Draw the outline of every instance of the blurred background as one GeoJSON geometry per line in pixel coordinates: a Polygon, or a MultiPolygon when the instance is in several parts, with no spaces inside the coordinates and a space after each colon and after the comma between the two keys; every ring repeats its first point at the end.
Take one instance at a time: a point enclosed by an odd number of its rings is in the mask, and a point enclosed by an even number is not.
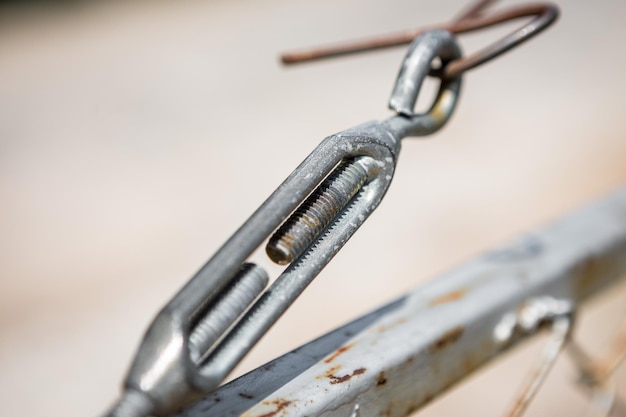
{"type": "MultiPolygon", "coordinates": [[[[333,0],[203,1],[132,1],[0,2],[0,346],[0,415],[97,416],[114,400],[143,331],[158,310],[325,136],[368,120],[388,117],[386,103],[405,50],[400,48],[289,68],[280,67],[278,56],[283,51],[413,28],[449,20],[468,4],[466,0],[376,1],[333,0]]],[[[626,2],[621,0],[561,1],[562,17],[550,30],[509,54],[467,74],[457,112],[446,128],[428,139],[406,139],[392,186],[380,208],[239,367],[237,376],[387,301],[467,259],[626,184],[626,146],[624,120],[626,73],[626,2]]],[[[542,342],[537,340],[522,347],[427,408],[424,415],[500,415],[509,404],[542,342]]],[[[527,415],[580,415],[589,399],[574,383],[576,373],[564,357],[527,415]]],[[[600,351],[624,315],[624,288],[592,302],[582,315],[579,338],[594,351],[600,351]]],[[[522,22],[460,38],[465,51],[471,51],[516,27],[522,22]]],[[[619,389],[625,393],[623,369],[619,389]]]]}

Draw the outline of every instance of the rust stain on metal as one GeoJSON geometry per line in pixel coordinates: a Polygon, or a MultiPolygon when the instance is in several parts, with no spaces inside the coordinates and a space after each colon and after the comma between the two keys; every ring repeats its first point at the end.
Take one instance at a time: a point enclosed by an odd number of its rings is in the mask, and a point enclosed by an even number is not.
{"type": "Polygon", "coordinates": [[[386,384],[387,383],[387,379],[384,371],[382,371],[378,374],[377,379],[377,386],[381,386],[386,384]]]}
{"type": "Polygon", "coordinates": [[[428,305],[431,307],[446,303],[453,302],[463,298],[467,293],[467,289],[458,289],[440,296],[433,299],[429,301],[428,305]]]}
{"type": "Polygon", "coordinates": [[[342,367],[339,365],[335,365],[337,366],[334,366],[328,370],[322,375],[316,377],[316,379],[332,378],[331,377],[342,367]]]}
{"type": "Polygon", "coordinates": [[[293,402],[285,399],[277,399],[270,401],[263,401],[262,404],[268,406],[276,406],[275,410],[258,416],[256,417],[275,417],[293,402]]]}
{"type": "Polygon", "coordinates": [[[455,342],[460,339],[464,331],[463,327],[457,327],[442,335],[442,336],[429,346],[429,351],[432,353],[437,352],[447,347],[455,342]]]}
{"type": "Polygon", "coordinates": [[[352,348],[355,344],[356,343],[352,343],[347,345],[342,346],[336,350],[333,354],[324,360],[325,363],[329,363],[333,361],[339,356],[352,348]]]}
{"type": "Polygon", "coordinates": [[[366,368],[358,368],[351,373],[353,374],[348,374],[341,377],[339,377],[332,375],[330,376],[331,380],[330,384],[336,384],[345,382],[349,380],[353,377],[359,375],[360,375],[366,372],[366,368]]]}
{"type": "Polygon", "coordinates": [[[355,370],[351,373],[341,376],[334,375],[342,366],[335,366],[326,371],[323,376],[318,376],[317,379],[327,378],[330,379],[330,384],[337,384],[345,382],[351,379],[352,377],[360,375],[366,372],[366,368],[359,368],[355,370]]]}

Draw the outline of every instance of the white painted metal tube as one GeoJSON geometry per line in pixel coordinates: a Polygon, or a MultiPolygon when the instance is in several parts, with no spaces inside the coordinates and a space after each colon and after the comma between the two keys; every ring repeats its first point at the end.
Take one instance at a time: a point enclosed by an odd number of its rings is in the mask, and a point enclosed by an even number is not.
{"type": "Polygon", "coordinates": [[[248,417],[336,417],[404,416],[417,409],[480,366],[505,350],[494,335],[494,329],[502,318],[532,297],[545,296],[569,300],[575,305],[620,277],[626,269],[626,187],[618,192],[495,251],[470,261],[396,300],[223,386],[182,414],[188,417],[230,417],[244,415],[248,417]]]}

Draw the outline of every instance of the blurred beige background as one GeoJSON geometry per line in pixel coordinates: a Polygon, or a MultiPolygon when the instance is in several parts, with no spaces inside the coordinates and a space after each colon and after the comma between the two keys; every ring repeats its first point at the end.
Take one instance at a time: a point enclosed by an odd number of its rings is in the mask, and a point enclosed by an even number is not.
{"type": "MultiPolygon", "coordinates": [[[[387,117],[386,102],[404,52],[403,48],[283,69],[276,58],[281,51],[416,27],[451,19],[468,3],[462,0],[382,1],[183,1],[86,2],[60,8],[0,6],[0,49],[0,256],[0,415],[49,415],[73,417],[98,415],[113,401],[144,329],[158,309],[186,281],[323,137],[361,122],[387,117]]],[[[460,105],[449,126],[429,140],[405,140],[394,183],[380,208],[237,370],[242,373],[365,312],[466,259],[626,183],[626,131],[623,114],[626,102],[625,1],[591,1],[561,2],[562,18],[547,33],[491,64],[467,74],[460,105]]],[[[425,411],[427,415],[499,415],[509,403],[540,341],[526,347],[425,411]]],[[[565,359],[527,415],[580,415],[587,400],[571,382],[575,375],[565,359]]],[[[597,300],[589,316],[583,316],[583,335],[586,342],[600,348],[624,312],[624,290],[609,299],[597,300]]],[[[468,52],[515,27],[460,38],[468,52]]]]}

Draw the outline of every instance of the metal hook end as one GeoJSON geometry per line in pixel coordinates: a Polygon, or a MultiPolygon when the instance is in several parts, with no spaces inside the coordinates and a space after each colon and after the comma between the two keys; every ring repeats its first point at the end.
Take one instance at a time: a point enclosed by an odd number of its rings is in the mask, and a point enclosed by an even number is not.
{"type": "Polygon", "coordinates": [[[421,87],[426,77],[431,71],[431,63],[437,58],[441,59],[442,69],[450,62],[461,57],[461,50],[453,35],[448,31],[437,29],[425,33],[415,39],[410,46],[401,67],[389,101],[389,108],[406,118],[399,123],[404,125],[404,136],[421,136],[430,134],[441,128],[450,118],[458,100],[461,84],[461,77],[459,76],[449,79],[442,79],[436,99],[427,113],[423,114],[416,113],[414,109],[421,87]]]}
{"type": "Polygon", "coordinates": [[[460,48],[451,33],[443,30],[434,30],[425,33],[414,40],[409,47],[397,77],[389,103],[389,108],[400,114],[408,116],[416,116],[414,109],[421,86],[424,80],[430,71],[433,60],[440,57],[443,67],[449,62],[461,56],[460,48]]]}

